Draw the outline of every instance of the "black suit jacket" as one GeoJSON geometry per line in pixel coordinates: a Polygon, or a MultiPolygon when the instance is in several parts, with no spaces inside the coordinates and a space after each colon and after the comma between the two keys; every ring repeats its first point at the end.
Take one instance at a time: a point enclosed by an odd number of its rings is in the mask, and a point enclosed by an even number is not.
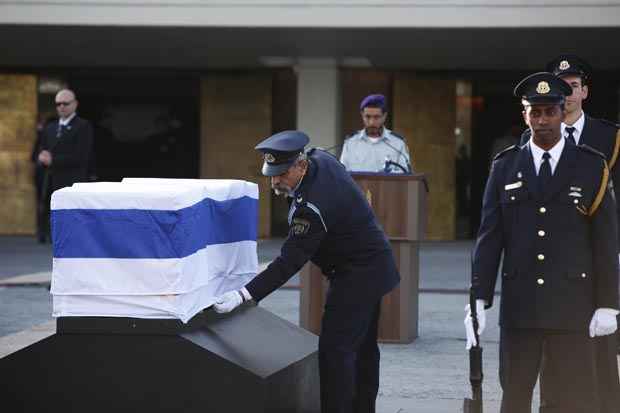
{"type": "Polygon", "coordinates": [[[594,310],[601,307],[618,308],[618,275],[616,206],[608,186],[604,181],[605,161],[600,153],[588,147],[566,144],[551,181],[550,187],[544,192],[540,190],[529,145],[511,147],[498,155],[494,161],[483,199],[482,219],[473,255],[472,284],[476,297],[485,300],[492,305],[499,264],[503,252],[500,325],[510,328],[534,328],[586,332],[594,310]],[[593,214],[588,216],[600,192],[601,203],[593,214]]]}
{"type": "MultiPolygon", "coordinates": [[[[620,150],[620,134],[619,130],[620,126],[608,121],[592,118],[586,114],[585,119],[584,128],[581,134],[579,142],[580,145],[586,145],[591,147],[602,153],[605,157],[610,169],[610,178],[612,179],[615,192],[615,196],[617,200],[620,195],[620,188],[616,187],[620,185],[620,168],[618,165],[618,154],[620,150]]],[[[528,142],[531,136],[531,131],[528,127],[522,134],[520,142],[521,146],[528,142]]],[[[620,223],[620,203],[617,203],[617,214],[618,220],[620,223]]],[[[620,248],[620,232],[618,235],[618,243],[620,248]]]]}
{"type": "Polygon", "coordinates": [[[88,180],[89,159],[90,159],[93,146],[93,131],[90,122],[77,116],[75,116],[67,126],[60,137],[57,136],[59,121],[54,121],[47,125],[43,132],[41,142],[41,149],[50,151],[52,155],[52,163],[49,171],[51,174],[51,186],[52,192],[58,189],[69,186],[76,182],[84,182],[88,180]]]}

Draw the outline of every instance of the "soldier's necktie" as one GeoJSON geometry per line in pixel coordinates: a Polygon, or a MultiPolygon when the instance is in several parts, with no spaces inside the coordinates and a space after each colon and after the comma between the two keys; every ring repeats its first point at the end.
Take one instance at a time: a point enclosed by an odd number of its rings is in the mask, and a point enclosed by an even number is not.
{"type": "Polygon", "coordinates": [[[538,178],[539,182],[539,186],[541,190],[541,192],[545,192],[549,186],[550,181],[552,175],[550,162],[549,160],[551,156],[547,151],[543,155],[543,161],[540,168],[538,178]]]}
{"type": "Polygon", "coordinates": [[[565,129],[568,134],[565,139],[573,144],[576,144],[576,142],[575,138],[573,134],[576,129],[575,127],[566,127],[565,129]]]}

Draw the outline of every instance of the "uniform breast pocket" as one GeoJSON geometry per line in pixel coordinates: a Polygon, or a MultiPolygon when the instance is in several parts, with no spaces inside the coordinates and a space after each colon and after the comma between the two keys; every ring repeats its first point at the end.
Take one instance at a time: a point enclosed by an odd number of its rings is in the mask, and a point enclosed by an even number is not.
{"type": "Polygon", "coordinates": [[[575,218],[580,219],[589,216],[591,201],[588,197],[583,195],[579,192],[574,191],[567,194],[563,194],[560,198],[561,202],[570,214],[569,216],[577,217],[575,218]]]}
{"type": "Polygon", "coordinates": [[[529,194],[528,190],[524,187],[520,187],[515,189],[504,190],[501,197],[500,201],[504,207],[509,207],[520,203],[529,199],[529,194]]]}
{"type": "Polygon", "coordinates": [[[512,229],[516,229],[519,222],[522,208],[530,199],[530,195],[527,189],[523,187],[520,187],[515,189],[505,190],[501,195],[500,200],[505,229],[509,234],[512,229]]]}

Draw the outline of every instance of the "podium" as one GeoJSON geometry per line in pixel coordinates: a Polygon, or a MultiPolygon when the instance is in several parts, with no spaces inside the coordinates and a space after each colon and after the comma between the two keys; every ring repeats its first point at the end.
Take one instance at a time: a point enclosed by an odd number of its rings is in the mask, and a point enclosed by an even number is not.
{"type": "MultiPolygon", "coordinates": [[[[352,173],[352,177],[361,188],[390,242],[401,278],[400,284],[392,291],[383,297],[379,325],[379,342],[411,343],[418,335],[419,252],[419,243],[424,237],[426,221],[426,201],[428,188],[424,174],[405,175],[392,175],[373,173],[352,173]]],[[[300,318],[300,326],[314,333],[319,334],[328,282],[319,268],[311,263],[307,263],[301,271],[300,318]]]]}

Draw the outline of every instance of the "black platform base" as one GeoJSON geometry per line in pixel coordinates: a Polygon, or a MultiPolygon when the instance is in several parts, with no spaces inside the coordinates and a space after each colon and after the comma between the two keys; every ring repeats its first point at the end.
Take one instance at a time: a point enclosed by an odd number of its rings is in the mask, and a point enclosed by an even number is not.
{"type": "Polygon", "coordinates": [[[228,315],[221,316],[209,311],[198,315],[186,325],[174,320],[152,320],[119,318],[87,317],[58,319],[56,334],[0,360],[0,410],[8,412],[115,412],[202,412],[232,413],[239,412],[283,412],[316,413],[320,412],[317,342],[316,336],[281,319],[258,307],[248,305],[228,315]]]}

